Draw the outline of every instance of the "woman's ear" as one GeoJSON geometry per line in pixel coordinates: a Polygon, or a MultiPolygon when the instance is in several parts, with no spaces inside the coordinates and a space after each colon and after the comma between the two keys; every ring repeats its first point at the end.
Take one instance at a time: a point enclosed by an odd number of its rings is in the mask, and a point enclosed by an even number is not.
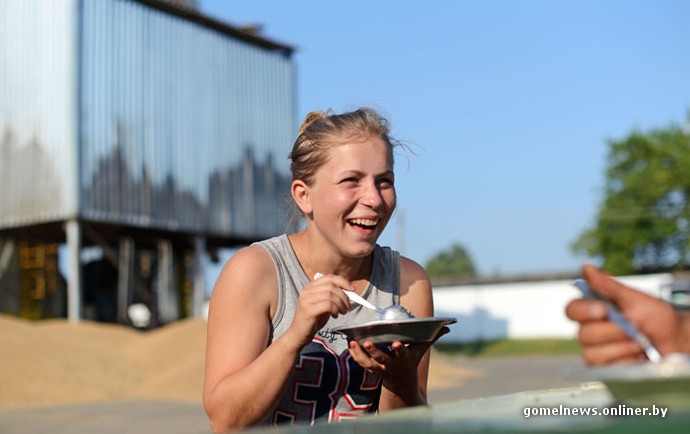
{"type": "Polygon", "coordinates": [[[291,187],[291,194],[297,206],[304,215],[307,216],[311,215],[313,210],[311,205],[311,201],[310,190],[308,186],[304,181],[297,179],[292,182],[291,187]]]}

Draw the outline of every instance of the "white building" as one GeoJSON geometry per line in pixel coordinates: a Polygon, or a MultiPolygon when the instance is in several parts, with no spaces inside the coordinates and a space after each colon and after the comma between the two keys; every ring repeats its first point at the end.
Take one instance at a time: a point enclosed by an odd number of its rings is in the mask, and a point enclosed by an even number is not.
{"type": "MultiPolygon", "coordinates": [[[[568,302],[574,298],[580,297],[580,293],[571,285],[574,278],[563,278],[551,280],[528,280],[494,283],[488,282],[451,285],[434,285],[435,317],[456,317],[459,323],[450,326],[451,332],[443,337],[444,342],[465,342],[481,340],[493,340],[505,338],[525,339],[532,338],[576,338],[577,325],[565,316],[565,308],[568,302]]],[[[658,297],[662,295],[662,288],[673,281],[673,275],[669,273],[618,277],[621,282],[658,297]]]]}

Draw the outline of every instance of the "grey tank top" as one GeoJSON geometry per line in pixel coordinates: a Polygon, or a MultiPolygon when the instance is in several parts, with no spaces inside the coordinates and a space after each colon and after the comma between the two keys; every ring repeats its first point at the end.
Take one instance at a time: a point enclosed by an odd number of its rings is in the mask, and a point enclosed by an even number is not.
{"type": "MultiPolygon", "coordinates": [[[[371,321],[380,319],[377,313],[353,303],[351,309],[347,314],[329,320],[324,327],[317,332],[311,343],[304,347],[280,403],[266,423],[274,424],[287,423],[312,423],[319,419],[331,422],[358,417],[363,414],[377,411],[381,385],[379,376],[368,373],[350,357],[347,340],[343,335],[331,331],[334,327],[371,321]]],[[[279,286],[279,298],[277,310],[272,322],[272,331],[269,345],[284,333],[290,325],[294,315],[300,291],[310,282],[299,263],[287,236],[283,235],[256,243],[266,249],[274,262],[279,286]]],[[[389,248],[376,245],[373,254],[373,264],[369,283],[361,295],[375,305],[383,307],[399,303],[400,261],[399,253],[389,248]]]]}

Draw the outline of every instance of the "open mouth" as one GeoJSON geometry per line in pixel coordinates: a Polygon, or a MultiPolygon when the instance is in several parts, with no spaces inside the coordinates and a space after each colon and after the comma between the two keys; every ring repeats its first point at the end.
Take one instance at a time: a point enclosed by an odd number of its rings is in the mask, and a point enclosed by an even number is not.
{"type": "Polygon", "coordinates": [[[352,219],[348,220],[348,223],[352,226],[353,226],[365,229],[372,229],[376,227],[379,221],[379,219],[378,218],[374,219],[370,219],[356,218],[357,219],[352,219]]]}

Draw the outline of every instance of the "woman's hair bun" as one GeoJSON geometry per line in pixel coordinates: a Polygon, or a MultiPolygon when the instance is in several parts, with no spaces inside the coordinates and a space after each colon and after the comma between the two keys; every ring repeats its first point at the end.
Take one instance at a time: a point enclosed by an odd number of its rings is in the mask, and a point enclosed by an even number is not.
{"type": "Polygon", "coordinates": [[[330,109],[325,112],[319,111],[313,111],[308,113],[305,117],[299,130],[299,136],[311,125],[318,120],[328,118],[332,113],[330,109]]]}

